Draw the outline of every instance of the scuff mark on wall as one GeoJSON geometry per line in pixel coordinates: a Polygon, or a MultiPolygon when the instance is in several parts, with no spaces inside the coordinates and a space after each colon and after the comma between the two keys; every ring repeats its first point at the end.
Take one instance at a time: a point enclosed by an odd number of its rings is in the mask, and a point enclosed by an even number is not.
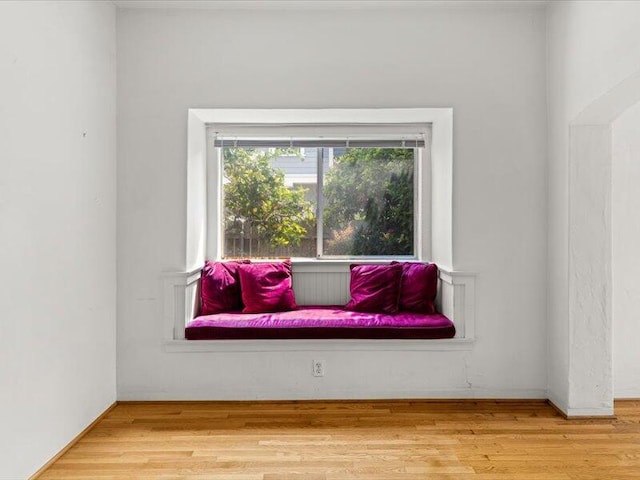
{"type": "Polygon", "coordinates": [[[471,366],[470,358],[471,352],[466,352],[463,358],[464,370],[464,374],[465,382],[467,386],[467,388],[472,389],[473,385],[470,379],[470,373],[469,373],[471,366]]]}

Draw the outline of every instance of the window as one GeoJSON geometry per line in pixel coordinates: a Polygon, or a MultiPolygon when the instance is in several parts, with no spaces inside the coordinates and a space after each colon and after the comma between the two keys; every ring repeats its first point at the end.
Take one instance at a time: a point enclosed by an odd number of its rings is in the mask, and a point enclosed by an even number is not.
{"type": "Polygon", "coordinates": [[[418,158],[417,147],[424,143],[414,138],[410,148],[406,140],[366,142],[367,146],[334,146],[336,141],[328,142],[290,139],[286,141],[247,139],[232,139],[218,138],[215,143],[220,147],[222,163],[222,258],[251,257],[256,258],[309,257],[325,258],[362,257],[416,257],[416,202],[415,174],[418,158]]]}
{"type": "MultiPolygon", "coordinates": [[[[331,271],[347,268],[351,260],[384,261],[395,259],[435,260],[449,255],[451,192],[450,166],[451,144],[449,135],[452,115],[450,109],[297,109],[291,110],[206,109],[190,111],[190,158],[187,221],[187,265],[196,265],[205,259],[248,258],[293,258],[299,272],[331,271]],[[289,191],[280,197],[296,197],[295,192],[304,191],[304,201],[311,203],[311,215],[308,208],[296,208],[297,221],[274,223],[279,213],[265,209],[258,225],[236,205],[232,211],[230,159],[233,155],[244,156],[245,164],[262,156],[273,173],[283,176],[284,185],[289,191]],[[376,152],[379,166],[396,167],[386,179],[378,172],[370,177],[378,181],[374,188],[362,188],[358,211],[355,206],[341,217],[336,206],[338,196],[331,194],[330,177],[339,178],[338,166],[352,157],[362,157],[351,161],[351,168],[362,167],[358,160],[369,160],[376,152]],[[385,215],[399,205],[388,182],[404,187],[407,206],[385,215]],[[404,215],[402,230],[388,224],[404,215]],[[385,237],[376,243],[373,233],[384,229],[385,237]],[[265,224],[277,225],[269,231],[265,224]]],[[[349,187],[345,187],[347,178],[342,178],[342,195],[363,185],[362,176],[352,175],[349,187]]],[[[251,206],[257,212],[274,204],[251,206]]],[[[304,206],[309,203],[289,201],[304,206]]]]}

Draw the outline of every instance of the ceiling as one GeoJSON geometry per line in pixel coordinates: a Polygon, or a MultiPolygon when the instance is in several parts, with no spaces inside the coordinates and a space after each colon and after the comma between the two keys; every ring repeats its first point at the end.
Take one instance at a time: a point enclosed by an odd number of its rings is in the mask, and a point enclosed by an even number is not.
{"type": "Polygon", "coordinates": [[[249,10],[260,9],[274,10],[293,9],[309,9],[313,10],[328,9],[355,9],[396,8],[400,9],[411,8],[432,8],[436,7],[461,8],[541,8],[547,4],[549,0],[111,0],[119,8],[175,9],[249,10]]]}

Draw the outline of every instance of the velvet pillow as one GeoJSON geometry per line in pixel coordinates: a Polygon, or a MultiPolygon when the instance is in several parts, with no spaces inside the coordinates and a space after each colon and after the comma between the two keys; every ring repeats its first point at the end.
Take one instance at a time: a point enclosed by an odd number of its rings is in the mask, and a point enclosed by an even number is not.
{"type": "Polygon", "coordinates": [[[200,292],[201,302],[200,315],[207,315],[236,310],[241,310],[242,304],[238,267],[241,264],[250,262],[249,260],[245,260],[222,262],[212,262],[207,260],[201,274],[201,279],[200,292]]]}
{"type": "Polygon", "coordinates": [[[262,313],[292,310],[296,308],[295,297],[292,287],[291,261],[284,262],[254,263],[239,266],[239,275],[241,286],[242,300],[244,304],[243,313],[262,313]]]}
{"type": "Polygon", "coordinates": [[[399,307],[401,311],[405,311],[417,313],[430,314],[435,313],[435,301],[437,292],[438,276],[438,268],[434,263],[430,264],[410,262],[398,263],[400,262],[392,262],[392,264],[397,264],[401,265],[403,270],[401,283],[399,307]]]}
{"type": "Polygon", "coordinates": [[[402,265],[351,265],[351,282],[350,287],[351,299],[345,308],[353,311],[391,314],[398,312],[400,286],[402,273],[402,265]]]}

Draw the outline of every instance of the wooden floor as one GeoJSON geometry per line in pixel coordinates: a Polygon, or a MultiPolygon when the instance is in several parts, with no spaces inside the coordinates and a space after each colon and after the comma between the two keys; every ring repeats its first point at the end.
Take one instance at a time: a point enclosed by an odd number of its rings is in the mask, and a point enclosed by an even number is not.
{"type": "Polygon", "coordinates": [[[153,404],[120,404],[39,478],[44,479],[76,478],[151,479],[307,480],[380,479],[531,480],[640,479],[640,400],[616,403],[617,420],[563,420],[550,405],[539,402],[502,403],[490,402],[365,401],[361,402],[161,403],[153,404]]]}

